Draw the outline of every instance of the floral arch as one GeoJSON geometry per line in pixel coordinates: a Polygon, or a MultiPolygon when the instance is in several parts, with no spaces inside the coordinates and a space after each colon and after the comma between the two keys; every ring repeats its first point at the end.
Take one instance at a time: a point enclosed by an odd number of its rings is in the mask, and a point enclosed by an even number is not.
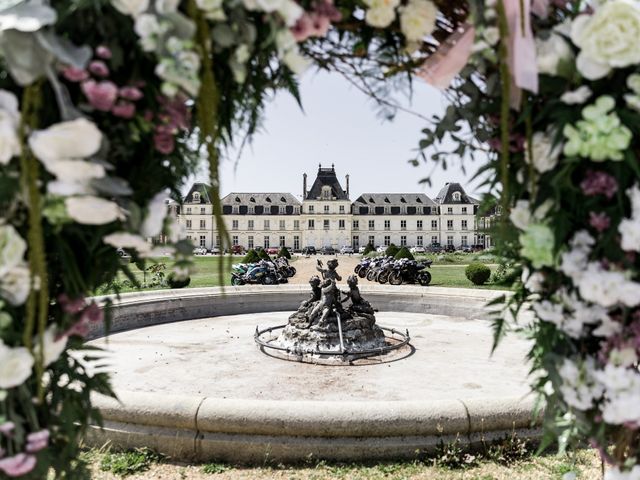
{"type": "MultiPolygon", "coordinates": [[[[299,99],[296,76],[311,65],[340,73],[382,105],[391,108],[385,93],[420,77],[445,91],[450,103],[445,115],[426,126],[419,144],[423,161],[446,164],[447,157],[480,154],[486,159],[480,171],[488,173],[486,209],[497,205],[504,214],[498,228],[499,249],[519,275],[495,325],[496,344],[508,328],[523,330],[532,337],[533,386],[545,406],[546,439],[564,448],[573,441],[586,441],[601,452],[610,479],[639,479],[640,407],[640,185],[639,141],[640,131],[640,4],[633,0],[590,2],[575,0],[121,0],[82,1],[6,0],[0,6],[0,207],[0,476],[39,478],[51,467],[60,478],[77,471],[78,442],[89,421],[99,421],[99,413],[91,408],[91,392],[113,394],[101,352],[82,346],[88,325],[110,315],[89,298],[96,288],[129,269],[120,263],[115,249],[128,248],[139,264],[155,254],[144,238],[164,234],[173,241],[176,279],[189,275],[191,246],[165,217],[165,192],[177,192],[201,155],[209,159],[212,198],[219,198],[218,159],[227,146],[256,132],[266,98],[275,90],[283,88],[299,99]],[[531,305],[537,320],[526,326],[507,320],[531,305]],[[453,152],[439,148],[445,137],[456,143],[453,152]]],[[[214,202],[216,217],[222,214],[219,202],[214,202]]]]}

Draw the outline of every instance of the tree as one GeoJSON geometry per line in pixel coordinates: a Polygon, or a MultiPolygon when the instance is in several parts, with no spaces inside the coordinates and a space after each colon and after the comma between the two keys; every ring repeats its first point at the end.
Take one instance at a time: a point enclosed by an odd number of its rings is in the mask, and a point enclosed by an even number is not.
{"type": "Polygon", "coordinates": [[[395,257],[395,255],[399,252],[399,248],[394,244],[392,243],[386,248],[385,253],[386,256],[395,257]]]}
{"type": "Polygon", "coordinates": [[[406,246],[402,246],[399,250],[394,257],[396,260],[405,258],[407,259],[414,260],[414,256],[413,255],[406,246]]]}
{"type": "Polygon", "coordinates": [[[258,252],[259,259],[261,259],[271,261],[271,258],[265,249],[260,249],[258,252]]]}
{"type": "Polygon", "coordinates": [[[283,257],[289,259],[291,259],[291,255],[287,248],[284,246],[283,246],[278,253],[277,257],[283,257]]]}
{"type": "Polygon", "coordinates": [[[255,263],[259,261],[260,257],[258,253],[257,253],[255,249],[250,249],[243,258],[242,262],[245,263],[255,263]]]}

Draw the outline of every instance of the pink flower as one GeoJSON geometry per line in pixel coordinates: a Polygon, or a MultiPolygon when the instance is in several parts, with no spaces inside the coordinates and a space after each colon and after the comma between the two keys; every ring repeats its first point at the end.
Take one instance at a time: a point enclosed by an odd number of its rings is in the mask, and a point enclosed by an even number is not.
{"type": "Polygon", "coordinates": [[[161,153],[166,155],[172,153],[175,147],[175,140],[173,134],[169,133],[165,131],[156,129],[156,132],[154,136],[154,145],[156,150],[161,153]]]}
{"type": "Polygon", "coordinates": [[[95,323],[102,322],[104,317],[103,311],[96,302],[92,302],[84,311],[82,315],[82,319],[85,319],[90,322],[95,323]]]}
{"type": "Polygon", "coordinates": [[[159,98],[163,110],[163,114],[161,118],[164,122],[169,124],[172,128],[179,129],[188,129],[190,125],[190,113],[186,104],[186,98],[181,95],[177,95],[173,98],[163,97],[159,98]]]}
{"type": "Polygon", "coordinates": [[[90,72],[97,76],[103,77],[107,77],[109,74],[109,70],[105,62],[99,60],[95,60],[90,63],[88,68],[90,72]]]}
{"type": "Polygon", "coordinates": [[[294,26],[290,30],[294,37],[297,42],[301,42],[305,40],[311,36],[314,29],[313,22],[309,14],[305,12],[297,21],[294,26]]]}
{"type": "Polygon", "coordinates": [[[15,427],[15,423],[13,422],[4,422],[6,423],[0,424],[0,434],[2,434],[6,436],[11,436],[15,427]]]}
{"type": "Polygon", "coordinates": [[[136,87],[130,86],[120,88],[119,92],[119,96],[124,99],[132,101],[136,101],[143,97],[142,91],[136,87]]]}
{"type": "Polygon", "coordinates": [[[82,90],[92,107],[101,111],[110,111],[116,100],[118,93],[118,88],[112,81],[102,81],[98,83],[93,80],[86,80],[81,85],[82,90]]]}
{"type": "Polygon", "coordinates": [[[89,326],[87,322],[83,317],[63,333],[63,336],[70,337],[75,335],[83,338],[87,336],[89,332],[89,326]]]}
{"type": "Polygon", "coordinates": [[[618,189],[618,185],[616,180],[613,176],[601,171],[588,170],[584,179],[580,184],[580,186],[584,194],[588,196],[594,196],[599,194],[603,194],[610,200],[616,193],[618,189]]]}
{"type": "Polygon", "coordinates": [[[68,314],[76,314],[80,312],[85,309],[85,300],[82,296],[72,300],[66,293],[58,295],[58,300],[64,312],[68,314]]]}
{"type": "Polygon", "coordinates": [[[596,213],[592,211],[589,215],[590,215],[589,222],[591,226],[599,232],[602,232],[610,227],[610,219],[606,213],[602,212],[596,213]]]}
{"type": "Polygon", "coordinates": [[[46,429],[44,429],[27,435],[27,444],[25,448],[28,453],[35,453],[47,447],[50,435],[49,431],[46,429]]]}
{"type": "Polygon", "coordinates": [[[88,72],[83,69],[79,69],[71,66],[67,66],[62,70],[62,74],[64,78],[72,82],[80,82],[86,80],[89,76],[88,72]]]}
{"type": "Polygon", "coordinates": [[[135,115],[136,109],[135,105],[131,102],[121,101],[116,104],[116,105],[112,107],[111,111],[113,115],[121,118],[130,119],[135,115]]]}
{"type": "Polygon", "coordinates": [[[417,74],[421,78],[428,83],[440,89],[446,89],[465,66],[470,58],[475,38],[475,28],[468,24],[464,24],[461,29],[451,34],[438,48],[423,64],[417,74]]]}
{"type": "Polygon", "coordinates": [[[318,14],[326,17],[332,22],[337,22],[342,19],[342,15],[338,9],[334,5],[333,0],[321,0],[317,2],[316,1],[314,11],[318,14]]]}
{"type": "Polygon", "coordinates": [[[107,47],[102,45],[97,47],[95,52],[97,56],[103,59],[108,59],[112,58],[112,53],[110,49],[107,47]]]}
{"type": "Polygon", "coordinates": [[[20,453],[12,457],[8,457],[0,460],[0,470],[10,477],[18,477],[26,474],[33,470],[36,464],[36,457],[32,455],[28,455],[24,453],[20,453]]]}
{"type": "Polygon", "coordinates": [[[331,25],[330,19],[323,15],[316,13],[312,13],[311,18],[313,29],[312,35],[319,37],[325,37],[331,25]]]}

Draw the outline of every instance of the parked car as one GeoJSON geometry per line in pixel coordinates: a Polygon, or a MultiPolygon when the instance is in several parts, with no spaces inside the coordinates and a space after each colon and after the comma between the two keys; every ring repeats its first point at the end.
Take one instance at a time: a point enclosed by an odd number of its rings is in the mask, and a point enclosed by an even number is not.
{"type": "Polygon", "coordinates": [[[200,247],[195,247],[193,250],[193,254],[196,255],[205,255],[208,253],[206,248],[204,247],[198,246],[200,247]]]}
{"type": "Polygon", "coordinates": [[[340,254],[352,254],[354,253],[354,249],[350,246],[344,245],[340,250],[340,254]]]}
{"type": "Polygon", "coordinates": [[[245,252],[245,248],[241,245],[232,245],[230,250],[232,254],[244,254],[245,252]]]}
{"type": "Polygon", "coordinates": [[[277,255],[279,251],[279,248],[277,247],[268,247],[266,250],[267,254],[272,255],[277,255]]]}
{"type": "Polygon", "coordinates": [[[214,255],[222,253],[221,252],[220,248],[217,246],[213,246],[209,251],[209,252],[214,255]]]}
{"type": "Polygon", "coordinates": [[[472,247],[470,246],[461,246],[459,251],[463,253],[472,253],[472,247]]]}
{"type": "Polygon", "coordinates": [[[366,246],[360,246],[358,250],[359,255],[360,254],[364,254],[365,250],[366,250],[366,246]]]}
{"type": "Polygon", "coordinates": [[[330,246],[326,246],[322,248],[320,252],[323,255],[333,255],[337,254],[337,250],[330,246]]]}
{"type": "Polygon", "coordinates": [[[308,246],[303,248],[301,253],[304,255],[316,255],[317,253],[316,248],[313,246],[308,246]]]}
{"type": "Polygon", "coordinates": [[[431,252],[438,253],[442,251],[443,250],[442,246],[438,243],[433,243],[429,246],[428,251],[431,252]]]}
{"type": "Polygon", "coordinates": [[[456,250],[454,246],[455,245],[446,245],[444,249],[445,252],[450,253],[454,253],[456,250]]]}
{"type": "Polygon", "coordinates": [[[380,246],[376,248],[376,252],[380,253],[384,253],[385,252],[387,247],[385,246],[380,246]]]}
{"type": "Polygon", "coordinates": [[[411,248],[410,251],[413,254],[422,254],[426,253],[426,251],[424,247],[422,246],[415,246],[411,248]]]}

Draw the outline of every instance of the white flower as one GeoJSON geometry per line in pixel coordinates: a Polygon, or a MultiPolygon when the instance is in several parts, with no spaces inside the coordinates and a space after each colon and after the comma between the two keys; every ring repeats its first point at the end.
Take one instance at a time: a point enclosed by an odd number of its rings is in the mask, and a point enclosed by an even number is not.
{"type": "Polygon", "coordinates": [[[601,324],[595,329],[592,331],[592,335],[601,337],[608,338],[618,333],[622,330],[622,323],[612,320],[609,316],[601,318],[601,324]]]}
{"type": "Polygon", "coordinates": [[[490,46],[493,46],[497,44],[500,38],[500,35],[498,27],[493,26],[485,29],[483,33],[483,37],[490,46]]]}
{"type": "Polygon", "coordinates": [[[558,372],[562,380],[562,384],[559,390],[567,404],[579,410],[588,410],[593,406],[593,402],[601,397],[604,389],[600,383],[596,380],[595,373],[595,360],[589,356],[580,366],[569,359],[565,359],[558,372]]]}
{"type": "Polygon", "coordinates": [[[542,320],[560,326],[563,321],[565,316],[563,306],[562,304],[552,302],[548,300],[542,300],[544,301],[534,303],[532,307],[538,317],[542,320]]]}
{"type": "Polygon", "coordinates": [[[206,11],[216,10],[221,8],[223,4],[223,0],[196,0],[196,4],[201,10],[206,11]]]}
{"type": "Polygon", "coordinates": [[[129,16],[136,17],[142,13],[142,12],[146,11],[149,5],[149,0],[111,0],[112,5],[119,11],[124,14],[129,16]]]}
{"type": "MultiPolygon", "coordinates": [[[[43,345],[43,365],[47,367],[58,359],[66,347],[68,337],[65,335],[60,336],[60,338],[56,338],[56,325],[50,325],[45,331],[42,339],[43,345]]],[[[40,340],[38,336],[34,340],[34,350],[38,356],[40,352],[40,340]]]]}
{"type": "Polygon", "coordinates": [[[63,196],[82,195],[89,195],[94,193],[89,184],[85,183],[68,182],[60,180],[49,181],[47,185],[47,192],[53,195],[63,196]]]}
{"type": "Polygon", "coordinates": [[[640,252],[640,218],[637,219],[623,219],[619,225],[618,230],[621,235],[621,246],[624,251],[636,251],[640,252]]]}
{"type": "Polygon", "coordinates": [[[577,68],[584,77],[590,80],[595,80],[606,76],[612,68],[622,68],[640,63],[640,51],[637,47],[637,42],[640,37],[640,5],[636,2],[625,0],[612,0],[598,7],[593,15],[581,15],[574,19],[571,31],[571,38],[574,44],[581,49],[577,59],[577,68]]]}
{"type": "Polygon", "coordinates": [[[21,150],[20,141],[18,135],[18,129],[20,121],[20,114],[18,108],[18,101],[14,94],[5,90],[0,90],[0,165],[5,165],[15,156],[20,154],[21,150]]]}
{"type": "Polygon", "coordinates": [[[588,264],[588,253],[580,249],[575,248],[567,252],[563,253],[561,256],[560,272],[561,271],[576,283],[582,278],[588,264]]]}
{"type": "Polygon", "coordinates": [[[369,8],[366,13],[365,18],[366,23],[374,27],[381,28],[387,28],[395,19],[395,9],[399,4],[401,0],[365,0],[365,3],[369,8]]]}
{"type": "Polygon", "coordinates": [[[622,471],[617,467],[607,468],[604,475],[604,480],[640,480],[640,465],[636,465],[630,470],[622,471]]]}
{"type": "Polygon", "coordinates": [[[282,5],[278,8],[278,12],[285,22],[288,27],[292,27],[303,14],[304,10],[298,3],[292,0],[283,0],[282,5]]]}
{"type": "Polygon", "coordinates": [[[7,300],[11,305],[16,306],[22,305],[28,297],[31,290],[31,280],[30,271],[26,264],[22,264],[13,267],[0,278],[0,296],[7,300]]]}
{"type": "Polygon", "coordinates": [[[245,7],[250,10],[256,10],[266,12],[273,12],[277,10],[281,7],[283,0],[251,0],[244,2],[245,7]]]}
{"type": "Polygon", "coordinates": [[[144,237],[155,237],[161,233],[164,220],[167,214],[166,195],[163,191],[154,196],[148,205],[148,212],[141,226],[141,232],[144,237]]]}
{"type": "Polygon", "coordinates": [[[573,104],[581,104],[585,102],[592,94],[591,90],[587,85],[583,85],[575,90],[566,92],[559,98],[563,103],[572,105],[573,104]]]}
{"type": "Polygon", "coordinates": [[[118,220],[125,219],[120,207],[115,203],[95,196],[85,195],[87,196],[70,197],[65,199],[65,206],[69,217],[80,224],[91,225],[103,225],[118,220]]]}
{"type": "Polygon", "coordinates": [[[591,246],[595,245],[595,239],[585,230],[580,230],[575,234],[570,243],[573,248],[577,248],[589,251],[591,246]]]}
{"type": "Polygon", "coordinates": [[[0,339],[0,389],[6,389],[15,387],[21,385],[31,375],[31,371],[34,363],[34,359],[27,348],[21,347],[12,348],[7,346],[0,339]]]}
{"type": "Polygon", "coordinates": [[[409,0],[408,4],[400,8],[400,22],[401,30],[408,42],[419,42],[426,36],[432,33],[435,27],[436,16],[438,11],[433,2],[429,0],[409,0]]]}
{"type": "Polygon", "coordinates": [[[175,218],[171,218],[167,229],[168,231],[169,241],[172,243],[176,243],[182,239],[186,238],[186,226],[178,222],[175,218]]]}
{"type": "Polygon", "coordinates": [[[515,207],[511,211],[509,217],[512,223],[519,229],[524,230],[530,225],[532,218],[530,210],[530,202],[527,200],[518,200],[515,207]]]}
{"type": "Polygon", "coordinates": [[[622,272],[610,271],[606,271],[597,263],[591,261],[588,265],[583,275],[579,278],[578,283],[579,292],[583,299],[605,307],[611,307],[618,304],[622,304],[632,308],[640,303],[640,284],[627,279],[622,272]]]}
{"type": "Polygon", "coordinates": [[[536,46],[537,65],[539,73],[554,76],[558,75],[563,72],[563,67],[573,61],[573,52],[565,39],[561,36],[555,33],[551,33],[547,39],[536,38],[535,42],[536,46]]]}
{"type": "Polygon", "coordinates": [[[609,362],[616,366],[621,366],[628,367],[634,365],[638,360],[635,349],[634,347],[627,347],[619,349],[617,348],[612,349],[609,355],[609,362]]]}
{"type": "Polygon", "coordinates": [[[603,418],[607,423],[614,424],[623,424],[629,422],[637,422],[640,418],[640,373],[637,368],[628,368],[621,366],[616,366],[610,363],[605,366],[604,370],[596,371],[595,376],[600,384],[604,387],[605,393],[605,402],[602,409],[602,414],[603,418]]]}
{"type": "Polygon", "coordinates": [[[311,61],[302,55],[300,53],[298,49],[292,49],[285,53],[282,59],[289,69],[293,72],[297,74],[302,74],[311,65],[311,61]]]}
{"type": "MultiPolygon", "coordinates": [[[[551,138],[546,134],[542,132],[535,132],[532,137],[532,146],[533,166],[538,172],[543,173],[552,170],[557,164],[559,156],[562,151],[562,144],[558,144],[554,148],[551,138]]],[[[528,155],[525,155],[525,160],[529,163],[528,155]]]]}
{"type": "Polygon", "coordinates": [[[181,0],[155,0],[155,8],[158,13],[162,14],[175,13],[181,0]]]}
{"type": "Polygon", "coordinates": [[[104,236],[103,238],[104,243],[118,248],[131,249],[135,249],[141,254],[145,254],[151,252],[152,245],[139,235],[134,234],[127,232],[117,232],[104,236]]]}
{"type": "Polygon", "coordinates": [[[136,18],[134,26],[134,30],[137,35],[142,39],[155,36],[162,32],[161,26],[156,15],[149,13],[145,13],[136,18]]]}
{"type": "Polygon", "coordinates": [[[54,162],[48,162],[45,166],[48,171],[56,176],[60,179],[67,182],[84,183],[88,182],[93,179],[105,177],[105,167],[99,164],[81,160],[61,160],[54,162]]]}
{"type": "Polygon", "coordinates": [[[522,273],[521,279],[526,289],[533,293],[539,293],[543,291],[543,287],[545,279],[545,275],[538,271],[530,273],[529,268],[525,267],[522,273]]]}
{"type": "Polygon", "coordinates": [[[27,248],[27,244],[14,227],[10,225],[0,225],[0,278],[6,274],[9,270],[22,263],[24,254],[27,248]]]}
{"type": "Polygon", "coordinates": [[[33,132],[29,138],[29,144],[36,157],[42,161],[44,165],[62,160],[77,159],[89,157],[93,155],[99,150],[102,139],[102,134],[95,124],[83,118],[55,124],[46,129],[33,132]]]}
{"type": "Polygon", "coordinates": [[[199,71],[200,65],[200,57],[195,51],[191,50],[182,50],[177,56],[177,61],[180,67],[188,71],[195,72],[199,71]]]}

